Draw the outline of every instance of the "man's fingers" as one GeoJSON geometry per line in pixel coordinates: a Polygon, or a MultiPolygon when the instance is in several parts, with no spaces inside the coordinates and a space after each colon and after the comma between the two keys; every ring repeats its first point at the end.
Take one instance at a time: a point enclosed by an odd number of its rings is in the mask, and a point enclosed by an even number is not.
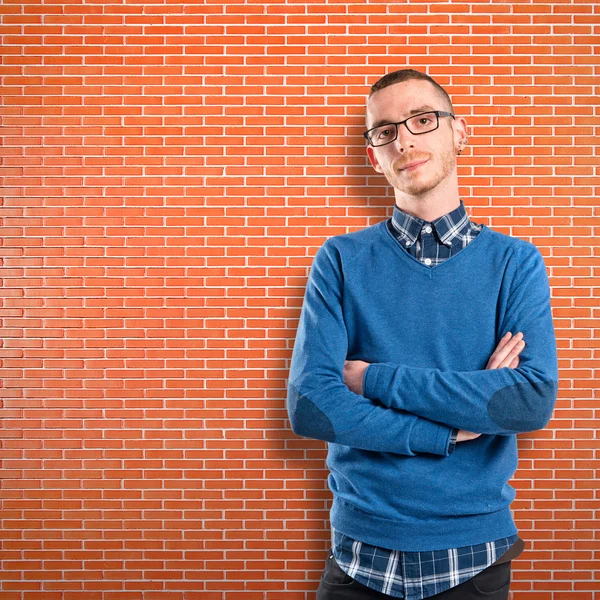
{"type": "Polygon", "coordinates": [[[459,430],[456,441],[457,443],[472,440],[477,438],[481,436],[481,434],[479,434],[463,430],[459,430]]]}
{"type": "Polygon", "coordinates": [[[492,354],[488,362],[486,369],[496,369],[505,356],[507,346],[511,340],[512,336],[511,332],[507,332],[500,341],[498,345],[492,354]]]}
{"type": "Polygon", "coordinates": [[[521,331],[514,336],[512,336],[511,332],[508,332],[501,340],[491,357],[486,368],[489,369],[493,369],[502,368],[510,365],[516,356],[521,352],[525,345],[524,341],[522,339],[523,335],[521,331]]]}
{"type": "Polygon", "coordinates": [[[500,341],[496,349],[497,350],[502,348],[508,343],[512,336],[512,332],[507,332],[500,341]]]}
{"type": "Polygon", "coordinates": [[[501,362],[498,368],[510,367],[515,358],[518,358],[518,356],[525,346],[525,340],[520,340],[512,347],[505,358],[501,362]]]}

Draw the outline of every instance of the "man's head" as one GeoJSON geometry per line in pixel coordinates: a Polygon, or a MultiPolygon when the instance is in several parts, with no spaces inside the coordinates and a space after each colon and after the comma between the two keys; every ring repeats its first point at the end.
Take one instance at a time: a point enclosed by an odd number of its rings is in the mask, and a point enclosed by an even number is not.
{"type": "Polygon", "coordinates": [[[462,147],[467,137],[466,122],[463,118],[449,116],[454,114],[452,103],[446,91],[428,75],[411,69],[405,69],[387,74],[372,86],[367,102],[366,120],[368,141],[367,152],[375,171],[382,172],[398,194],[418,197],[441,190],[451,184],[457,188],[456,177],[456,154],[462,147]],[[396,124],[418,115],[407,123],[396,124]],[[435,111],[443,114],[431,114],[435,111]]]}
{"type": "Polygon", "coordinates": [[[441,86],[431,77],[424,73],[411,69],[402,69],[387,74],[378,80],[370,89],[369,98],[375,93],[380,90],[395,84],[411,80],[424,81],[431,83],[438,95],[442,103],[440,108],[448,111],[454,113],[452,102],[446,90],[441,86]]]}

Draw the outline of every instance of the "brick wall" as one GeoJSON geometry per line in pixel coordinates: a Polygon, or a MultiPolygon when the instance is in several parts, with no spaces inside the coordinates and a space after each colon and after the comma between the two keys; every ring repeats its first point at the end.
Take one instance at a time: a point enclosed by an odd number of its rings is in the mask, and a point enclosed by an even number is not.
{"type": "Polygon", "coordinates": [[[600,4],[586,1],[314,2],[253,1],[143,2],[7,0],[0,5],[2,45],[2,316],[0,600],[312,600],[330,541],[324,442],[297,438],[289,429],[285,404],[287,374],[306,278],[314,253],[327,237],[369,226],[391,215],[394,194],[368,164],[361,136],[367,87],[387,71],[405,66],[425,70],[451,91],[456,109],[470,124],[470,146],[460,159],[461,194],[474,220],[538,245],[550,273],[561,372],[560,393],[554,418],[546,430],[519,436],[521,464],[512,484],[519,490],[513,513],[530,549],[514,564],[512,600],[591,600],[600,597],[598,361],[600,351],[597,205],[600,4]]]}

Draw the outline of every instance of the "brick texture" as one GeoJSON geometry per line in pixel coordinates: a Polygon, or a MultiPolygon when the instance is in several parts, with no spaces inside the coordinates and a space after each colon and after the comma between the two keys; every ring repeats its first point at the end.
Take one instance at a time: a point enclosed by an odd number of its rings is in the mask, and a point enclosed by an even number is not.
{"type": "Polygon", "coordinates": [[[2,188],[0,499],[0,600],[313,600],[330,541],[324,442],[297,438],[290,430],[285,407],[286,380],[308,269],[318,247],[330,236],[364,228],[392,215],[393,193],[368,164],[361,135],[368,87],[387,71],[407,66],[426,71],[447,88],[470,125],[470,145],[460,158],[461,194],[474,220],[537,244],[545,258],[550,276],[561,376],[556,414],[546,430],[519,436],[521,461],[513,482],[519,493],[513,510],[529,551],[514,563],[512,600],[600,600],[600,440],[598,436],[600,352],[598,178],[600,3],[589,1],[293,1],[7,0],[0,5],[2,188]]]}

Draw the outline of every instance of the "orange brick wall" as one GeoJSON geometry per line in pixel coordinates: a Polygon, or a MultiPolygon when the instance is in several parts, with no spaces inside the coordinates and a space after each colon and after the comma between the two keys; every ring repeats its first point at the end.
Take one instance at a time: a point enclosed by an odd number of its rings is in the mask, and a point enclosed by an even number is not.
{"type": "Polygon", "coordinates": [[[600,351],[598,181],[600,3],[588,1],[314,2],[255,1],[143,2],[6,0],[0,7],[2,44],[2,316],[0,600],[312,600],[330,541],[324,443],[296,437],[289,429],[285,404],[288,369],[308,270],[315,252],[327,237],[369,226],[391,215],[394,196],[384,180],[369,167],[361,136],[367,87],[387,71],[406,66],[428,71],[450,90],[457,110],[470,123],[470,146],[460,159],[461,194],[474,220],[538,245],[550,273],[561,372],[560,393],[555,415],[547,430],[519,436],[521,465],[513,481],[519,496],[512,508],[529,550],[514,564],[512,600],[600,600],[598,381],[600,351]]]}

